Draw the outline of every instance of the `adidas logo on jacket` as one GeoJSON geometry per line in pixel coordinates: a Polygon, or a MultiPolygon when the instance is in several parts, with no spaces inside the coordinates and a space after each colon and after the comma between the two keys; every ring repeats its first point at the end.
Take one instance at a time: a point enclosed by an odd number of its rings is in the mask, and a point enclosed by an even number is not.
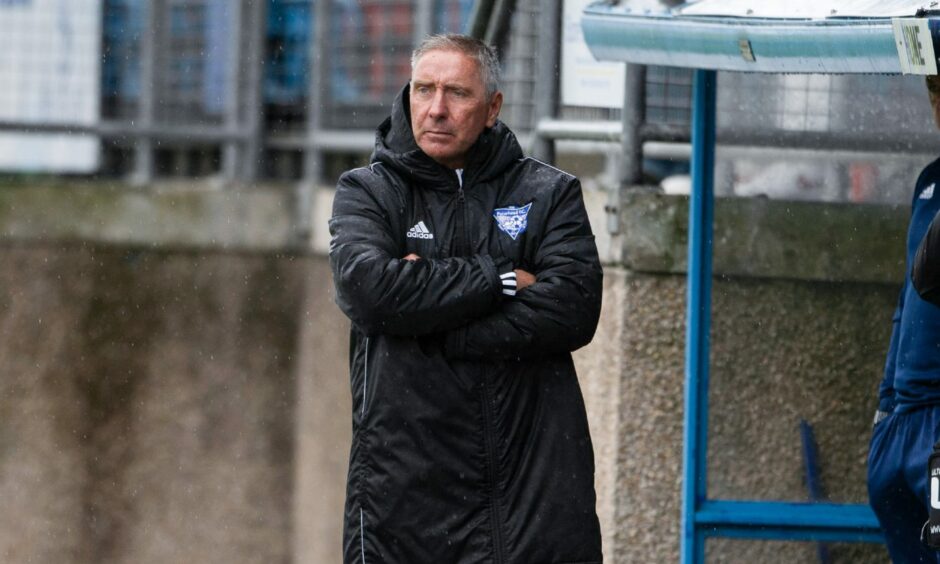
{"type": "Polygon", "coordinates": [[[407,232],[406,237],[410,238],[423,239],[434,239],[434,235],[430,232],[423,221],[420,221],[415,225],[407,232]]]}

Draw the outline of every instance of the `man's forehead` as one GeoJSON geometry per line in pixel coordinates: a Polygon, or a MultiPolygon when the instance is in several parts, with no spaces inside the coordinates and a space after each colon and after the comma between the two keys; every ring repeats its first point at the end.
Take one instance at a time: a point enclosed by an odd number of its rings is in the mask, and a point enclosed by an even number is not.
{"type": "Polygon", "coordinates": [[[426,52],[417,60],[412,73],[412,80],[422,82],[426,80],[433,81],[443,76],[447,82],[459,82],[466,83],[476,81],[482,82],[482,72],[478,61],[473,57],[457,50],[443,49],[437,49],[426,52]],[[431,65],[427,63],[429,59],[435,59],[443,55],[457,57],[464,63],[458,67],[452,63],[446,64],[439,63],[431,65]]]}

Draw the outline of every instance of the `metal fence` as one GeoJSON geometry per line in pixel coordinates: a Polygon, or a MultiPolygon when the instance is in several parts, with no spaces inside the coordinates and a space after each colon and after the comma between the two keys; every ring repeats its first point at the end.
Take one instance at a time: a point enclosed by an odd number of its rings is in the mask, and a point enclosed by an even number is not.
{"type": "Polygon", "coordinates": [[[131,173],[139,183],[160,175],[221,173],[230,180],[252,180],[259,176],[297,177],[303,173],[302,156],[306,150],[362,148],[362,138],[386,115],[390,101],[408,79],[410,53],[418,38],[432,32],[459,31],[466,27],[473,5],[472,0],[335,0],[317,3],[310,0],[260,0],[237,2],[226,0],[102,0],[102,48],[100,121],[96,124],[22,122],[15,116],[0,117],[2,130],[96,134],[103,140],[101,173],[117,175],[131,173]]]}
{"type": "Polygon", "coordinates": [[[901,77],[870,75],[774,75],[719,73],[718,110],[719,141],[739,149],[721,156],[724,175],[716,185],[717,192],[742,196],[763,195],[775,198],[867,202],[907,203],[919,170],[934,157],[940,138],[935,128],[922,77],[901,77]],[[795,150],[780,151],[788,146],[795,150]]]}
{"type": "MultiPolygon", "coordinates": [[[[410,51],[420,38],[431,32],[467,30],[474,0],[245,0],[81,0],[101,3],[100,120],[96,123],[24,120],[0,114],[0,130],[99,136],[101,143],[100,174],[129,176],[141,184],[162,175],[212,175],[249,182],[257,178],[302,179],[310,184],[333,176],[370,151],[374,127],[386,116],[391,100],[408,79],[410,51]]],[[[760,193],[761,177],[748,171],[766,168],[767,159],[780,159],[781,151],[755,148],[775,146],[805,147],[824,156],[835,150],[866,155],[839,155],[835,180],[817,171],[792,182],[837,185],[832,194],[809,190],[803,196],[826,199],[903,200],[878,185],[905,185],[908,164],[876,166],[874,174],[865,165],[887,151],[895,164],[903,154],[927,153],[937,137],[930,132],[930,114],[919,81],[886,77],[727,75],[720,76],[719,141],[742,150],[724,153],[726,193],[760,193]]],[[[628,100],[629,113],[616,108],[556,107],[553,115],[541,115],[537,103],[548,75],[539,54],[562,41],[558,30],[542,24],[546,2],[515,1],[508,41],[503,50],[505,104],[502,118],[522,136],[579,138],[619,144],[623,123],[633,124],[632,143],[645,145],[646,172],[665,174],[656,164],[683,157],[690,115],[691,72],[683,69],[648,68],[642,77],[641,101],[628,100]],[[565,123],[564,133],[546,133],[545,120],[565,123]]]]}

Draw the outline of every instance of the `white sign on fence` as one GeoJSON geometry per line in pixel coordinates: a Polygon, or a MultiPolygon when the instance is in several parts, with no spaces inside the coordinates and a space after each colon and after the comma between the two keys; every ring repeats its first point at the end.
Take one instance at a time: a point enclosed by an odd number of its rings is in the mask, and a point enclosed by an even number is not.
{"type": "Polygon", "coordinates": [[[608,108],[619,108],[623,106],[624,86],[624,63],[596,61],[586,45],[581,26],[581,14],[584,8],[594,0],[564,0],[562,43],[562,105],[608,108]]]}
{"type": "MultiPolygon", "coordinates": [[[[101,0],[0,0],[0,122],[97,124],[100,118],[100,71],[102,32],[101,0]]],[[[3,131],[0,135],[0,170],[39,172],[94,172],[98,167],[100,144],[98,137],[54,134],[10,133],[3,131]]]]}
{"type": "Polygon", "coordinates": [[[937,75],[937,59],[934,51],[931,33],[927,19],[905,18],[894,18],[892,23],[902,74],[937,75]]]}

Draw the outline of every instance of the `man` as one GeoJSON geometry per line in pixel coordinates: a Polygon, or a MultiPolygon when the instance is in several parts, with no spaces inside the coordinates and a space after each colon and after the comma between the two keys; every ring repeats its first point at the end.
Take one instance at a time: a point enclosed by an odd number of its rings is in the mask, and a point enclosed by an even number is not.
{"type": "MultiPolygon", "coordinates": [[[[919,540],[922,526],[926,522],[929,492],[927,485],[927,462],[934,443],[940,438],[940,308],[922,299],[915,290],[911,275],[906,275],[893,321],[893,328],[875,420],[868,461],[868,485],[870,502],[883,529],[892,561],[900,563],[939,562],[938,553],[924,546],[919,540]]],[[[940,190],[935,190],[940,177],[940,158],[923,169],[916,183],[912,203],[912,212],[907,238],[907,266],[915,265],[915,254],[931,221],[940,209],[940,190]]],[[[936,124],[940,128],[940,78],[931,75],[926,82],[936,124]]],[[[915,283],[922,277],[915,273],[915,283]]]]}
{"type": "Polygon", "coordinates": [[[427,38],[413,54],[411,81],[394,101],[391,116],[379,126],[371,166],[346,172],[339,180],[330,227],[333,236],[330,253],[338,305],[352,320],[350,366],[354,413],[344,532],[345,563],[594,563],[603,560],[595,504],[593,454],[584,407],[570,353],[591,340],[599,317],[602,273],[577,178],[524,156],[513,134],[497,119],[503,98],[497,87],[498,63],[493,49],[466,36],[446,35],[427,38]]]}

